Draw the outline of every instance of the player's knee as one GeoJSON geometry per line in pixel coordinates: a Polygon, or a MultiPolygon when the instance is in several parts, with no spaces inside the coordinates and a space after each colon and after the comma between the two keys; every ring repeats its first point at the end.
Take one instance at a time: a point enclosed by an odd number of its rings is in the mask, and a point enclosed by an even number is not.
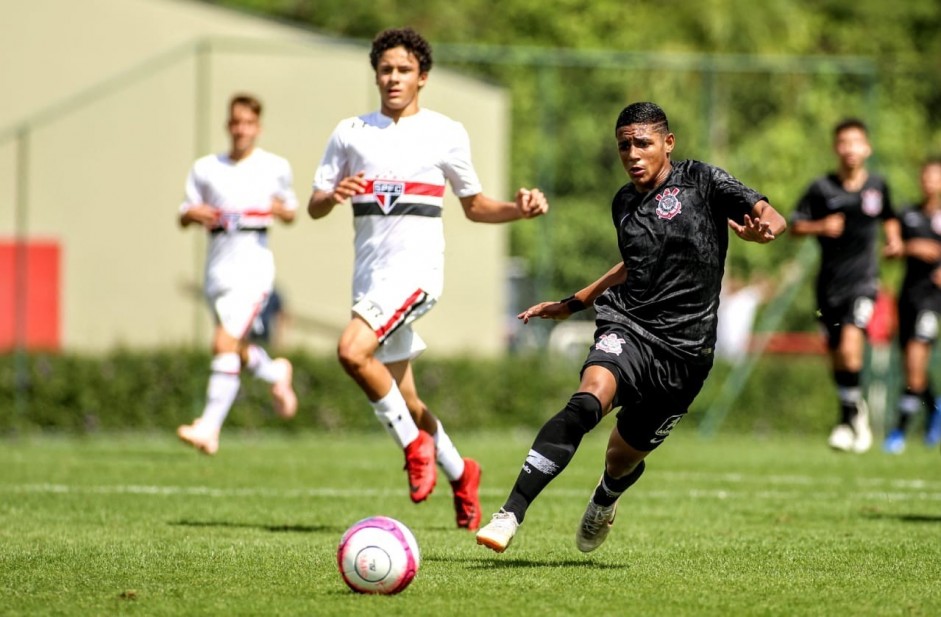
{"type": "Polygon", "coordinates": [[[578,392],[572,396],[564,409],[559,415],[563,420],[574,428],[576,427],[584,433],[590,432],[600,421],[602,417],[602,406],[598,398],[593,394],[586,392],[578,392]]]}
{"type": "Polygon", "coordinates": [[[356,373],[361,372],[369,359],[369,354],[359,346],[354,343],[342,341],[338,344],[337,351],[337,357],[342,367],[349,373],[356,373]]]}

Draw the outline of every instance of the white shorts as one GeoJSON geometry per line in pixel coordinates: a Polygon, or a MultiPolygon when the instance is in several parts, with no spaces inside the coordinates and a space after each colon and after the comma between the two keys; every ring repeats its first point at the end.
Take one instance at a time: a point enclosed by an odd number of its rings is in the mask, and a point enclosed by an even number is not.
{"type": "Polygon", "coordinates": [[[262,312],[268,297],[268,291],[251,291],[243,289],[231,289],[224,292],[208,297],[209,302],[217,324],[221,326],[228,334],[237,339],[242,339],[247,336],[256,318],[262,312]]]}
{"type": "Polygon", "coordinates": [[[418,334],[412,329],[411,324],[426,313],[437,303],[437,299],[420,289],[407,290],[387,288],[373,290],[355,300],[352,312],[363,319],[375,333],[381,345],[374,356],[385,364],[415,358],[428,347],[418,334]]]}

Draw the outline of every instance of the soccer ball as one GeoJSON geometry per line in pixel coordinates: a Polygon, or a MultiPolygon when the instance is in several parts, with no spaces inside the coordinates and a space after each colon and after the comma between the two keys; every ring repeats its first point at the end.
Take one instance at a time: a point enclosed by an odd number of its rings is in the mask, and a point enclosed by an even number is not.
{"type": "Polygon", "coordinates": [[[351,526],[342,536],[337,551],[338,567],[345,583],[353,590],[360,593],[381,594],[396,594],[405,589],[411,582],[417,573],[420,563],[419,549],[414,534],[402,523],[386,516],[374,516],[359,521],[351,526]]]}

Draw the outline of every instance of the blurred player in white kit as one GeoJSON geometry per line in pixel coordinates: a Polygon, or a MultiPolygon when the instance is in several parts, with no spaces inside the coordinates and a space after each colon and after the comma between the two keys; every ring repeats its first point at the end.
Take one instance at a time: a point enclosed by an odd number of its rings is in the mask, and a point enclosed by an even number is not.
{"type": "Polygon", "coordinates": [[[230,100],[227,127],[231,143],[229,152],[202,157],[194,163],[186,182],[185,199],[180,208],[179,221],[181,226],[200,225],[211,235],[205,270],[205,295],[215,319],[215,328],[212,346],[213,356],[205,406],[202,415],[191,424],[178,427],[177,436],[205,454],[215,454],[219,446],[219,433],[240,388],[240,374],[244,368],[255,377],[269,383],[276,413],[286,420],[296,414],[297,399],[292,386],[293,367],[286,358],[271,359],[263,348],[247,341],[254,320],[262,310],[273,288],[275,273],[274,257],[268,246],[267,230],[274,220],[290,223],[295,219],[297,200],[292,187],[292,170],[287,160],[257,147],[255,143],[261,131],[260,118],[263,105],[253,96],[239,93],[230,100]]]}

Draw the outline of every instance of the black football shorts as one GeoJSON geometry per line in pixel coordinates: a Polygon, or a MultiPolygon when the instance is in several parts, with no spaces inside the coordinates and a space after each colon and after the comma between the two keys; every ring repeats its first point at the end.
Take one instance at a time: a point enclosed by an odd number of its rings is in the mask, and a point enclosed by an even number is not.
{"type": "Polygon", "coordinates": [[[595,334],[595,339],[582,370],[593,365],[605,366],[618,378],[618,387],[613,406],[621,408],[617,414],[617,428],[622,438],[633,448],[648,452],[659,446],[686,413],[690,405],[701,389],[712,364],[698,364],[684,360],[652,343],[621,324],[599,322],[595,334]]]}

